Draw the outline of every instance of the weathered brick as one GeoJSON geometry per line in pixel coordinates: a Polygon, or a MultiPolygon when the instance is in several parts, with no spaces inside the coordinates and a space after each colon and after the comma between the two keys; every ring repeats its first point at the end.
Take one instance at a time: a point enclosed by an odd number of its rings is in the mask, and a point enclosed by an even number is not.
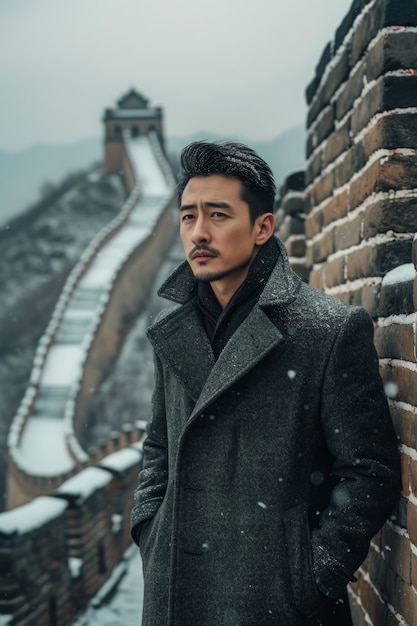
{"type": "Polygon", "coordinates": [[[305,257],[306,246],[305,237],[290,237],[285,243],[287,250],[289,256],[294,257],[305,257]]]}
{"type": "Polygon", "coordinates": [[[352,113],[351,126],[353,135],[355,135],[368,125],[369,122],[375,114],[385,111],[401,108],[411,107],[415,105],[415,94],[417,90],[417,75],[410,74],[402,76],[382,76],[365,95],[355,107],[352,113]]]}
{"type": "Polygon", "coordinates": [[[410,457],[409,468],[410,490],[411,493],[415,496],[417,493],[417,461],[410,457]]]}
{"type": "MultiPolygon", "coordinates": [[[[389,568],[379,552],[371,549],[367,559],[369,575],[372,582],[380,592],[384,600],[390,603],[396,592],[396,575],[393,569],[389,568]]],[[[381,549],[388,545],[387,541],[383,538],[386,525],[381,529],[381,539],[379,543],[381,549]]],[[[363,593],[363,589],[369,584],[365,581],[365,587],[361,581],[361,598],[363,593]]]]}
{"type": "Polygon", "coordinates": [[[417,508],[415,504],[409,502],[407,514],[407,527],[411,542],[415,545],[417,545],[417,508]]]}
{"type": "Polygon", "coordinates": [[[364,584],[361,589],[361,601],[364,609],[371,620],[371,623],[375,625],[375,626],[385,624],[386,616],[388,611],[387,607],[379,598],[372,587],[368,584],[364,584]]]}
{"type": "Polygon", "coordinates": [[[365,285],[360,288],[360,302],[352,302],[352,304],[357,304],[364,307],[368,312],[372,318],[376,318],[378,314],[379,298],[379,285],[365,285]]]}
{"type": "Polygon", "coordinates": [[[373,204],[367,206],[364,214],[363,225],[363,238],[367,239],[381,233],[385,233],[391,230],[398,233],[409,233],[417,231],[417,193],[415,198],[401,198],[397,199],[387,198],[383,200],[378,200],[373,204]]]}
{"type": "Polygon", "coordinates": [[[313,245],[307,238],[306,243],[307,244],[306,251],[306,265],[309,269],[313,267],[313,245]]]}
{"type": "Polygon", "coordinates": [[[309,284],[314,287],[320,290],[323,290],[324,286],[323,281],[323,277],[324,265],[320,267],[312,270],[310,274],[309,284]]]}
{"type": "Polygon", "coordinates": [[[411,585],[403,581],[399,578],[397,581],[397,593],[395,599],[394,597],[393,605],[397,612],[404,617],[405,622],[410,625],[415,624],[417,617],[417,596],[411,585]]]}
{"type": "Polygon", "coordinates": [[[339,257],[330,261],[325,264],[324,275],[324,279],[326,287],[329,288],[342,284],[344,281],[345,259],[344,257],[339,257]]]}
{"type": "Polygon", "coordinates": [[[396,525],[405,530],[407,529],[407,524],[408,506],[410,503],[407,497],[401,495],[398,499],[393,512],[390,517],[390,520],[396,525]]]}
{"type": "Polygon", "coordinates": [[[391,71],[402,69],[417,68],[417,37],[416,33],[399,30],[395,32],[387,33],[377,41],[373,47],[369,50],[366,61],[368,81],[374,80],[381,75],[391,71]]]}
{"type": "Polygon", "coordinates": [[[350,69],[350,62],[349,58],[350,52],[346,46],[340,53],[337,59],[326,78],[324,85],[322,87],[324,101],[325,103],[329,102],[336,91],[348,78],[350,69]]]}
{"type": "Polygon", "coordinates": [[[370,167],[366,168],[352,184],[350,188],[349,200],[351,208],[358,206],[369,196],[376,192],[385,192],[413,188],[417,177],[417,160],[415,156],[393,153],[374,162],[370,167]]]}
{"type": "Polygon", "coordinates": [[[389,372],[387,371],[384,373],[388,376],[386,380],[393,381],[398,390],[397,396],[397,400],[410,404],[413,406],[417,406],[417,372],[405,367],[395,366],[396,367],[391,367],[389,372]]]}
{"type": "Polygon", "coordinates": [[[355,217],[354,219],[346,220],[342,223],[338,224],[335,228],[334,240],[335,250],[340,250],[348,248],[352,246],[357,245],[361,242],[361,235],[362,215],[360,214],[355,217]]]}
{"type": "Polygon", "coordinates": [[[399,265],[409,262],[411,251],[411,241],[394,241],[377,244],[373,242],[362,248],[355,250],[347,255],[347,276],[349,280],[370,276],[383,276],[389,271],[399,265]]]}
{"type": "Polygon", "coordinates": [[[305,231],[305,220],[298,218],[294,216],[286,215],[279,228],[277,232],[278,237],[284,241],[285,241],[292,235],[304,235],[305,231]]]}
{"type": "Polygon", "coordinates": [[[328,74],[324,82],[316,92],[316,97],[314,101],[310,106],[307,117],[307,127],[310,128],[322,110],[329,104],[332,97],[341,84],[348,78],[350,66],[349,61],[349,51],[346,47],[340,55],[328,74]]]}
{"type": "Polygon", "coordinates": [[[348,209],[348,193],[346,189],[344,191],[333,196],[329,200],[323,207],[322,212],[322,226],[325,226],[336,220],[337,220],[347,215],[348,209]]]}
{"type": "Polygon", "coordinates": [[[334,179],[335,177],[335,188],[341,187],[347,183],[357,171],[360,171],[366,163],[366,159],[364,154],[364,150],[362,142],[360,142],[353,145],[345,154],[343,159],[339,162],[335,168],[334,179]]]}
{"type": "Polygon", "coordinates": [[[385,0],[384,5],[384,18],[381,26],[417,26],[417,5],[415,0],[385,0]]]}
{"type": "Polygon", "coordinates": [[[353,67],[364,54],[370,42],[376,34],[377,30],[377,26],[375,23],[375,11],[370,11],[365,14],[362,17],[354,31],[351,43],[351,63],[353,67]]]}
{"type": "Polygon", "coordinates": [[[353,107],[354,102],[359,98],[363,90],[365,82],[367,79],[367,66],[364,60],[355,70],[355,72],[351,74],[341,90],[339,92],[335,104],[335,119],[340,120],[346,116],[346,115],[353,107]]]}
{"type": "Polygon", "coordinates": [[[325,166],[333,161],[350,147],[352,142],[350,134],[350,119],[347,119],[343,126],[338,129],[333,131],[325,144],[323,166],[325,166]]]}
{"type": "Polygon", "coordinates": [[[403,581],[409,585],[411,584],[411,549],[409,539],[403,535],[396,532],[390,525],[386,524],[382,530],[382,545],[386,561],[391,569],[397,572],[403,581]]]}
{"type": "Polygon", "coordinates": [[[405,409],[397,404],[393,404],[390,409],[392,419],[397,436],[402,443],[413,448],[417,448],[417,415],[411,411],[405,409]]]}
{"type": "Polygon", "coordinates": [[[313,213],[309,213],[305,221],[305,230],[307,238],[311,239],[317,234],[321,231],[322,226],[323,216],[322,211],[317,211],[313,213]]]}
{"type": "Polygon", "coordinates": [[[321,144],[330,134],[334,128],[334,111],[333,106],[329,105],[321,112],[320,118],[309,129],[307,137],[306,152],[307,158],[311,155],[315,148],[321,144]]]}
{"type": "Polygon", "coordinates": [[[283,197],[281,205],[286,215],[291,215],[304,214],[306,202],[303,194],[298,192],[290,192],[283,197]]]}
{"type": "Polygon", "coordinates": [[[374,334],[374,341],[379,357],[382,358],[403,359],[411,362],[415,361],[414,347],[415,329],[415,324],[397,324],[393,323],[387,326],[376,327],[374,334]]]}
{"type": "Polygon", "coordinates": [[[308,160],[305,180],[306,186],[311,184],[320,173],[323,167],[323,147],[320,147],[308,160]]]}
{"type": "Polygon", "coordinates": [[[332,195],[333,190],[335,186],[334,181],[334,171],[330,171],[321,177],[313,187],[313,198],[314,206],[318,206],[325,199],[332,195]]]}
{"type": "Polygon", "coordinates": [[[384,276],[385,274],[399,265],[410,262],[411,254],[411,247],[412,243],[411,240],[395,240],[393,241],[389,241],[376,246],[375,269],[377,276],[384,276]]]}
{"type": "Polygon", "coordinates": [[[353,280],[370,275],[376,275],[373,270],[375,255],[375,246],[370,245],[352,252],[347,255],[347,276],[348,280],[353,280]]]}
{"type": "Polygon", "coordinates": [[[404,497],[408,497],[411,493],[410,486],[410,457],[402,453],[400,457],[401,465],[401,472],[402,492],[401,492],[404,497]]]}
{"type": "Polygon", "coordinates": [[[335,297],[341,301],[347,304],[352,304],[352,296],[351,292],[344,292],[342,291],[337,294],[336,295],[335,297]]]}
{"type": "Polygon", "coordinates": [[[327,231],[313,243],[313,259],[314,263],[318,263],[326,260],[328,256],[334,252],[334,239],[332,231],[327,231]]]}
{"type": "Polygon", "coordinates": [[[378,312],[381,317],[387,317],[391,315],[410,314],[414,312],[413,293],[413,281],[407,281],[409,282],[404,282],[386,285],[382,285],[380,293],[380,300],[378,312]]]}
{"type": "Polygon", "coordinates": [[[393,113],[378,119],[367,132],[363,140],[365,157],[367,158],[377,150],[382,148],[386,149],[407,148],[417,148],[417,113],[398,114],[393,113]]]}

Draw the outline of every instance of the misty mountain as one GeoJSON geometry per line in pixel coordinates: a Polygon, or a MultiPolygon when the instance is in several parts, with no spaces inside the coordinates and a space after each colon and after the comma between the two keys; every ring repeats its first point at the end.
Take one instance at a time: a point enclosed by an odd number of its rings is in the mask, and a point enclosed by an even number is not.
{"type": "Polygon", "coordinates": [[[55,185],[70,173],[86,169],[102,158],[102,142],[98,139],[86,139],[73,144],[57,146],[51,145],[36,145],[24,150],[16,152],[8,152],[0,149],[0,187],[1,191],[0,210],[0,225],[19,214],[40,199],[42,186],[48,183],[55,185]]]}
{"type": "MultiPolygon", "coordinates": [[[[70,173],[78,172],[100,162],[103,156],[103,144],[101,140],[92,138],[67,145],[36,145],[25,150],[17,152],[0,151],[0,226],[38,201],[48,185],[55,185],[70,173]]],[[[305,167],[304,152],[305,134],[304,127],[300,125],[289,130],[270,141],[249,141],[239,137],[226,137],[251,145],[270,164],[278,185],[287,175],[305,167]]],[[[178,156],[181,149],[190,142],[201,139],[217,140],[226,138],[212,133],[202,132],[184,137],[170,137],[166,139],[166,148],[175,171],[178,171],[178,156]]]]}

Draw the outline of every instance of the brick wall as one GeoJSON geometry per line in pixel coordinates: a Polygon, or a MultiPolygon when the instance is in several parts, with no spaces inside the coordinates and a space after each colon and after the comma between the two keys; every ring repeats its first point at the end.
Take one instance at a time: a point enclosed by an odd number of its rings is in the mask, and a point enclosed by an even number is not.
{"type": "MultiPolygon", "coordinates": [[[[369,311],[375,321],[375,341],[394,423],[399,439],[403,472],[403,492],[393,516],[374,539],[367,559],[357,574],[358,580],[350,589],[355,626],[388,626],[417,624],[417,281],[417,242],[414,238],[417,225],[417,0],[355,0],[331,43],[325,49],[316,69],[315,77],[307,89],[308,112],[307,125],[307,166],[305,174],[305,256],[295,260],[294,269],[305,273],[310,284],[349,303],[362,305],[369,311]]],[[[294,241],[285,229],[285,207],[281,201],[278,213],[278,232],[287,244],[291,259],[294,241]]]]}
{"type": "Polygon", "coordinates": [[[142,458],[141,445],[134,443],[126,449],[112,453],[101,460],[99,466],[88,467],[66,481],[50,495],[36,498],[29,503],[0,515],[0,623],[12,626],[68,626],[82,613],[93,596],[110,577],[113,569],[121,560],[125,551],[131,542],[129,530],[130,512],[142,458]]]}

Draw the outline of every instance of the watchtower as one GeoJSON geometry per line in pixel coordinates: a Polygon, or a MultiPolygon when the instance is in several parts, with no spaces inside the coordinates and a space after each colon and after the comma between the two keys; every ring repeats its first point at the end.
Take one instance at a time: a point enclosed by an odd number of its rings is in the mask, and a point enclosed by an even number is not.
{"type": "Polygon", "coordinates": [[[113,109],[107,108],[105,111],[103,120],[105,125],[105,144],[104,167],[106,171],[116,171],[122,168],[123,148],[123,137],[126,131],[133,137],[136,137],[147,133],[151,130],[156,131],[162,146],[163,144],[162,117],[162,107],[150,107],[148,103],[148,99],[135,90],[132,89],[118,100],[117,107],[113,109]]]}

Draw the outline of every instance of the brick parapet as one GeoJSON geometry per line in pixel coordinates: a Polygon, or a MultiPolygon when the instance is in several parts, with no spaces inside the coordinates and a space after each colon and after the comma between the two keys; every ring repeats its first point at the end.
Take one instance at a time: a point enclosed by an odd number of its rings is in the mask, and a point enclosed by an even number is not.
{"type": "MultiPolygon", "coordinates": [[[[9,615],[12,626],[26,626],[30,624],[53,624],[63,626],[73,623],[74,619],[82,613],[93,596],[109,578],[113,569],[120,561],[131,542],[129,530],[131,509],[142,457],[139,443],[133,443],[130,447],[112,454],[100,466],[87,468],[66,481],[48,496],[36,498],[30,503],[8,512],[0,517],[0,615],[9,615]],[[51,502],[55,512],[50,513],[51,502]]],[[[143,422],[137,425],[143,435],[143,422]]]]}
{"type": "Polygon", "coordinates": [[[375,321],[375,343],[401,453],[403,489],[393,515],[374,540],[367,559],[357,573],[358,582],[349,586],[354,626],[401,626],[417,623],[417,288],[417,210],[417,32],[417,4],[410,0],[355,0],[330,45],[326,47],[316,69],[316,75],[308,87],[306,197],[306,261],[310,284],[348,303],[365,306],[375,321]]]}
{"type": "Polygon", "coordinates": [[[308,272],[306,264],[306,237],[305,233],[306,201],[304,191],[305,171],[299,171],[294,173],[286,178],[281,185],[275,209],[275,233],[281,240],[285,244],[289,258],[290,264],[293,269],[303,280],[307,280],[308,276],[308,272]]]}

